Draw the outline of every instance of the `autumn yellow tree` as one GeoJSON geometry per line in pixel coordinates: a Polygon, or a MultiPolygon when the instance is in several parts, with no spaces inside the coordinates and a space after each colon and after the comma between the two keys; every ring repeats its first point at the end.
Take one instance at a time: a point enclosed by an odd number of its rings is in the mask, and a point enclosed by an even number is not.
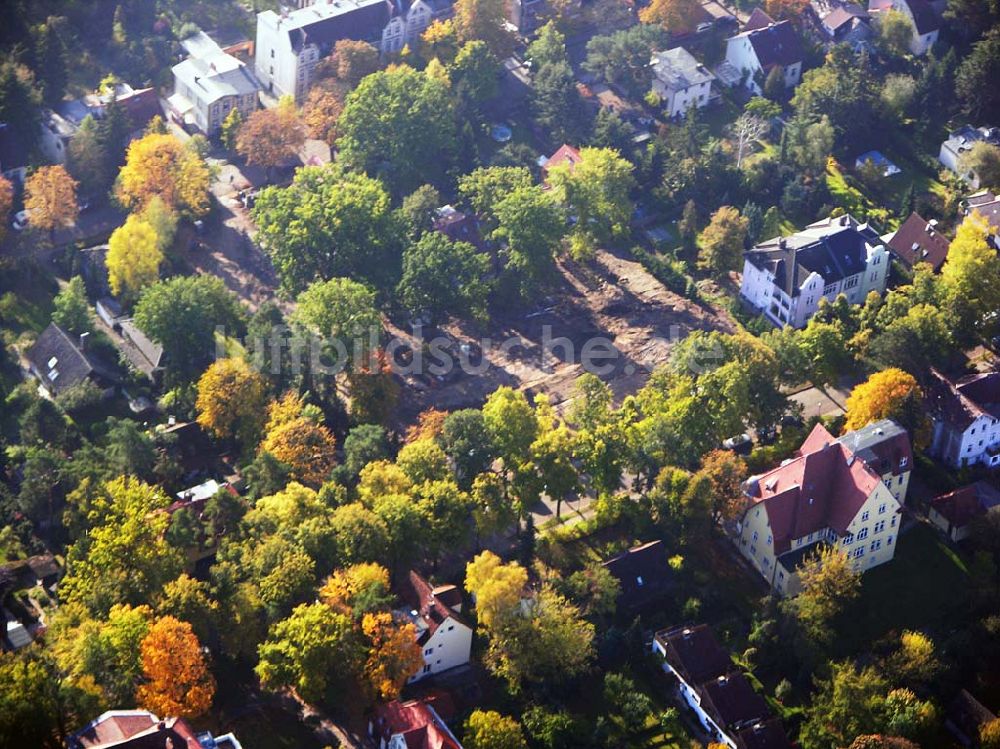
{"type": "Polygon", "coordinates": [[[915,447],[924,447],[929,442],[930,426],[922,401],[923,393],[913,376],[897,368],[889,368],[874,374],[865,382],[855,387],[846,402],[846,412],[845,431],[856,430],[881,419],[894,419],[909,431],[915,447]]]}
{"type": "Polygon", "coordinates": [[[808,0],[765,0],[765,11],[775,21],[789,20],[797,24],[801,19],[805,11],[809,4],[808,0]]]}
{"type": "Polygon", "coordinates": [[[320,600],[339,613],[358,616],[384,608],[392,601],[392,597],[388,570],[376,563],[360,563],[334,571],[319,591],[320,600]]]}
{"type": "Polygon", "coordinates": [[[328,480],[335,463],[335,442],[333,436],[328,429],[305,416],[301,416],[269,430],[261,445],[261,449],[290,466],[292,478],[310,486],[318,487],[328,480]]]}
{"type": "Polygon", "coordinates": [[[156,232],[152,225],[134,214],[129,216],[125,223],[114,231],[110,237],[106,259],[109,285],[114,295],[120,296],[130,302],[135,300],[142,289],[156,282],[159,278],[159,268],[164,258],[156,232]]]}
{"type": "Polygon", "coordinates": [[[527,582],[527,571],[517,563],[504,564],[497,555],[489,551],[484,551],[469,562],[466,568],[466,589],[475,596],[477,616],[481,626],[488,630],[497,628],[517,609],[527,582]]]}
{"type": "Polygon", "coordinates": [[[215,681],[208,669],[199,641],[193,632],[190,624],[166,615],[152,624],[140,647],[142,666],[145,679],[136,692],[136,701],[145,708],[162,716],[194,717],[203,714],[210,708],[215,690],[215,681]]]}
{"type": "Polygon", "coordinates": [[[846,554],[834,547],[819,545],[819,550],[806,558],[798,568],[801,591],[797,597],[789,601],[788,605],[809,637],[819,642],[829,642],[834,634],[830,624],[860,592],[860,573],[854,570],[846,554]]]}
{"type": "Polygon", "coordinates": [[[368,655],[364,668],[364,676],[373,693],[383,700],[391,700],[396,698],[407,681],[421,669],[424,663],[421,647],[418,643],[416,629],[412,623],[397,624],[390,612],[364,614],[361,625],[362,632],[368,642],[368,655]]]}
{"type": "Polygon", "coordinates": [[[226,358],[217,360],[208,367],[198,381],[196,406],[198,423],[217,437],[224,439],[235,438],[245,449],[256,444],[265,422],[268,399],[268,385],[264,377],[252,369],[243,358],[226,358]]]}
{"type": "Polygon", "coordinates": [[[30,216],[30,223],[35,227],[53,234],[57,228],[72,226],[78,218],[79,210],[76,195],[77,183],[62,165],[40,167],[26,179],[24,189],[24,205],[30,216]]]}
{"type": "Polygon", "coordinates": [[[304,144],[306,136],[305,126],[292,101],[283,99],[276,108],[258,110],[252,113],[241,127],[236,140],[236,150],[248,163],[261,166],[268,170],[285,164],[296,157],[304,144]]]}
{"type": "Polygon", "coordinates": [[[454,6],[454,26],[459,41],[463,44],[471,41],[480,40],[486,43],[497,59],[502,60],[507,58],[513,50],[514,37],[506,28],[505,0],[457,0],[454,6]]]}
{"type": "Polygon", "coordinates": [[[209,206],[209,190],[211,174],[208,166],[198,153],[187,147],[172,135],[152,132],[132,142],[128,147],[125,165],[121,168],[115,187],[115,193],[120,203],[128,209],[141,209],[155,196],[159,196],[167,205],[188,217],[197,217],[207,213],[209,206]]]}
{"type": "Polygon", "coordinates": [[[678,34],[693,31],[697,24],[702,12],[700,3],[696,0],[654,0],[639,12],[640,20],[644,23],[659,25],[671,33],[678,34]]]}
{"type": "Polygon", "coordinates": [[[433,21],[425,30],[421,36],[422,52],[428,59],[439,59],[445,66],[453,62],[458,52],[459,44],[454,22],[450,19],[433,21]]]}
{"type": "Polygon", "coordinates": [[[9,180],[0,175],[0,241],[3,240],[6,234],[8,225],[7,218],[12,209],[14,194],[13,186],[9,180]]]}

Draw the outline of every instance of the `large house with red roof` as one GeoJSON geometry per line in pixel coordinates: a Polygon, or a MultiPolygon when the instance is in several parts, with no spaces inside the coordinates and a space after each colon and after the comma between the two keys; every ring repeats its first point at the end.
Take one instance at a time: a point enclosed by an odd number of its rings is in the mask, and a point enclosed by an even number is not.
{"type": "Polygon", "coordinates": [[[753,476],[743,485],[748,504],[737,526],[736,538],[739,550],[780,595],[796,595],[799,588],[797,570],[802,562],[822,544],[837,547],[849,556],[855,569],[864,571],[893,559],[899,520],[906,493],[913,461],[910,440],[905,430],[893,421],[883,420],[835,439],[820,423],[814,428],[795,457],[763,475],[753,476]]]}
{"type": "Polygon", "coordinates": [[[196,731],[182,718],[161,719],[147,710],[112,710],[102,714],[68,739],[67,744],[70,749],[148,749],[155,747],[169,747],[173,749],[242,749],[242,745],[231,732],[217,737],[206,731],[196,731]]]}
{"type": "Polygon", "coordinates": [[[410,679],[411,684],[429,676],[468,664],[470,660],[473,630],[461,615],[462,607],[462,592],[454,585],[433,586],[415,571],[410,571],[405,581],[401,584],[398,594],[405,608],[397,612],[400,617],[413,623],[417,632],[417,642],[421,646],[424,659],[424,667],[410,679]]]}
{"type": "Polygon", "coordinates": [[[379,706],[369,724],[369,734],[376,743],[379,749],[462,749],[461,745],[443,719],[441,713],[445,713],[445,717],[450,717],[446,702],[432,698],[405,702],[395,701],[379,706]]]}

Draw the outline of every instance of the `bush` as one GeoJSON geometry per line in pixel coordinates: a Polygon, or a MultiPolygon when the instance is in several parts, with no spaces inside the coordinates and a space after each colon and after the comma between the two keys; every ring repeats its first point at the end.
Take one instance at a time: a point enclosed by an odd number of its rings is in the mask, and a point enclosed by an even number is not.
{"type": "Polygon", "coordinates": [[[94,382],[88,379],[56,396],[56,404],[69,414],[73,415],[98,405],[102,399],[103,393],[94,382]]]}

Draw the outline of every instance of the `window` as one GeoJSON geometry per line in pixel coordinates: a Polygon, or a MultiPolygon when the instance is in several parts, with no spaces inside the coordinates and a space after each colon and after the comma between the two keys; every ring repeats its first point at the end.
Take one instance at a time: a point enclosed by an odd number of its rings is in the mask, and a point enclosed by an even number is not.
{"type": "Polygon", "coordinates": [[[868,527],[864,527],[858,532],[856,536],[858,540],[863,540],[867,538],[868,534],[868,527]]]}
{"type": "Polygon", "coordinates": [[[886,540],[886,544],[887,546],[892,544],[893,542],[893,538],[892,536],[888,536],[886,540]]]}
{"type": "MultiPolygon", "coordinates": [[[[891,488],[892,480],[891,478],[887,478],[889,479],[884,479],[883,482],[886,487],[887,488],[891,488]]],[[[881,508],[880,507],[880,512],[884,511],[885,510],[881,508]]],[[[883,507],[884,508],[884,504],[883,507]]]]}
{"type": "Polygon", "coordinates": [[[423,673],[428,673],[431,671],[432,667],[430,664],[426,664],[423,669],[423,673]]]}
{"type": "Polygon", "coordinates": [[[770,545],[772,544],[772,536],[770,533],[767,538],[767,544],[770,545]]]}
{"type": "Polygon", "coordinates": [[[900,485],[901,486],[903,484],[904,478],[903,476],[899,476],[898,479],[898,485],[900,485]]]}
{"type": "Polygon", "coordinates": [[[755,530],[752,536],[752,541],[755,542],[758,540],[758,532],[756,531],[755,530]]]}
{"type": "Polygon", "coordinates": [[[271,59],[274,59],[275,57],[275,50],[272,48],[270,52],[271,59]]]}
{"type": "Polygon", "coordinates": [[[900,468],[904,468],[907,467],[908,463],[908,458],[906,457],[902,457],[899,462],[899,464],[900,468]]]}
{"type": "Polygon", "coordinates": [[[424,650],[424,656],[428,656],[432,655],[434,651],[433,646],[432,648],[428,648],[424,650]]]}
{"type": "Polygon", "coordinates": [[[864,547],[859,547],[854,550],[853,556],[855,559],[860,558],[864,555],[865,550],[864,547]]]}
{"type": "Polygon", "coordinates": [[[874,540],[870,546],[870,551],[874,553],[874,552],[878,551],[881,547],[881,540],[874,540]]]}
{"type": "Polygon", "coordinates": [[[636,578],[636,582],[639,587],[643,587],[644,583],[642,576],[637,576],[636,578]]]}
{"type": "Polygon", "coordinates": [[[866,511],[862,513],[861,520],[862,522],[866,522],[869,518],[870,514],[868,511],[866,511]]]}
{"type": "Polygon", "coordinates": [[[450,625],[447,630],[448,631],[453,631],[454,629],[454,625],[450,625]]]}
{"type": "Polygon", "coordinates": [[[897,519],[894,515],[891,520],[890,522],[890,526],[893,527],[895,527],[897,519]]]}
{"type": "Polygon", "coordinates": [[[885,528],[885,521],[880,521],[875,524],[873,532],[874,534],[878,534],[882,532],[885,528]]]}
{"type": "Polygon", "coordinates": [[[843,539],[843,545],[848,546],[854,543],[854,536],[851,532],[846,534],[843,539]]]}
{"type": "Polygon", "coordinates": [[[884,503],[879,506],[878,511],[879,514],[885,514],[887,507],[887,505],[888,504],[884,503]]]}

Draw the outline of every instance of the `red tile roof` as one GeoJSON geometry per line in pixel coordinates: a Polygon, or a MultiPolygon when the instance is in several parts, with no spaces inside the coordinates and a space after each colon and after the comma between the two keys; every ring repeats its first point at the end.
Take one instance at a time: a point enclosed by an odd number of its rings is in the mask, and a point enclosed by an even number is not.
{"type": "Polygon", "coordinates": [[[543,171],[547,172],[554,167],[564,163],[568,163],[571,169],[581,161],[581,156],[580,151],[576,148],[567,144],[563,144],[545,163],[543,167],[543,171]]]}
{"type": "Polygon", "coordinates": [[[798,457],[760,476],[751,478],[745,488],[753,506],[763,504],[771,526],[775,555],[788,552],[793,541],[829,527],[842,534],[880,482],[880,476],[862,460],[857,458],[845,443],[835,441],[824,428],[816,426],[805,442],[798,457]]]}
{"type": "Polygon", "coordinates": [[[202,749],[191,726],[184,719],[174,718],[160,720],[152,713],[142,710],[107,711],[69,739],[69,746],[82,749],[160,749],[169,745],[174,749],[202,749]]]}
{"type": "Polygon", "coordinates": [[[948,255],[949,242],[933,225],[914,212],[902,224],[887,244],[902,262],[911,267],[921,262],[929,263],[935,271],[939,270],[948,255]]]}
{"type": "Polygon", "coordinates": [[[932,508],[949,521],[952,526],[960,528],[968,525],[976,518],[984,514],[991,508],[1000,506],[1000,492],[985,482],[980,481],[943,495],[938,496],[931,501],[932,508]]]}
{"type": "Polygon", "coordinates": [[[748,31],[765,28],[775,22],[762,8],[755,8],[749,17],[742,31],[748,31]]]}
{"type": "Polygon", "coordinates": [[[397,735],[402,736],[408,749],[462,749],[460,744],[437,714],[435,710],[423,701],[415,700],[404,703],[397,700],[377,707],[374,722],[374,731],[387,741],[397,735]]]}
{"type": "Polygon", "coordinates": [[[418,641],[421,644],[425,643],[434,633],[441,624],[449,618],[464,623],[457,610],[457,606],[461,604],[461,594],[455,586],[440,586],[434,589],[430,583],[416,572],[411,570],[407,577],[399,587],[398,594],[402,601],[414,611],[425,621],[427,626],[418,641]],[[440,593],[435,596],[435,590],[440,593]],[[458,603],[451,604],[452,600],[458,603]]]}

